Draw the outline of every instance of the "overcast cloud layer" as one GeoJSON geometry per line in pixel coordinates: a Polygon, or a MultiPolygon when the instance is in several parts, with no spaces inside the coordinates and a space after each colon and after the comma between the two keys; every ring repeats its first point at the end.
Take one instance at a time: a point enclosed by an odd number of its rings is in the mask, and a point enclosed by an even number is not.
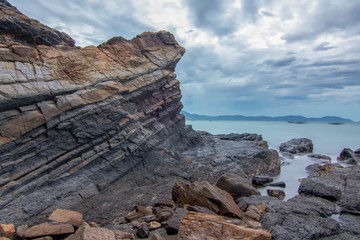
{"type": "Polygon", "coordinates": [[[78,46],[97,45],[114,36],[122,36],[129,39],[144,31],[156,31],[164,29],[172,32],[181,45],[188,51],[178,65],[176,72],[181,83],[183,95],[184,110],[193,113],[211,115],[229,114],[278,116],[283,115],[300,115],[316,117],[335,115],[360,121],[360,1],[326,0],[290,0],[284,1],[252,0],[86,0],[11,0],[9,1],[25,14],[59,30],[66,32],[75,39],[78,46]]]}

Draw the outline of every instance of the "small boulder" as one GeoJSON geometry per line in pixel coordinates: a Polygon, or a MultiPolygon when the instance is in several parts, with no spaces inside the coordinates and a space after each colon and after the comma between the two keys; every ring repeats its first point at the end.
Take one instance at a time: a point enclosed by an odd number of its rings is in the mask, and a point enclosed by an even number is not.
{"type": "Polygon", "coordinates": [[[269,177],[261,176],[254,176],[252,180],[252,184],[256,186],[262,186],[273,181],[273,178],[269,177]]]}
{"type": "Polygon", "coordinates": [[[166,240],[160,233],[156,232],[152,235],[152,236],[151,240],[166,240]]]}
{"type": "Polygon", "coordinates": [[[0,237],[12,238],[12,237],[15,233],[15,229],[13,224],[0,224],[0,237]]]}
{"type": "Polygon", "coordinates": [[[67,240],[116,240],[114,231],[108,229],[102,228],[95,228],[90,226],[86,223],[84,222],[77,230],[76,232],[68,237],[67,240]]]}
{"type": "Polygon", "coordinates": [[[161,227],[161,223],[160,223],[156,221],[153,221],[149,223],[148,227],[150,230],[154,230],[160,228],[161,227]]]}
{"type": "Polygon", "coordinates": [[[285,197],[285,192],[283,190],[277,189],[267,189],[267,193],[269,197],[270,196],[278,198],[278,199],[283,200],[285,197]]]}
{"type": "Polygon", "coordinates": [[[133,239],[135,238],[133,234],[131,233],[126,232],[118,230],[114,230],[113,232],[114,232],[116,240],[125,239],[133,239]]]}
{"type": "Polygon", "coordinates": [[[264,215],[266,208],[266,206],[264,202],[262,202],[255,206],[253,205],[248,206],[248,207],[245,212],[245,216],[247,216],[257,221],[260,221],[261,217],[264,215]]]}
{"type": "Polygon", "coordinates": [[[263,230],[257,230],[236,225],[227,222],[220,216],[209,215],[201,213],[195,212],[188,212],[183,218],[180,225],[178,237],[179,240],[207,239],[252,239],[271,240],[271,234],[263,230]]]}
{"type": "Polygon", "coordinates": [[[216,186],[223,190],[227,191],[234,199],[237,199],[243,196],[260,195],[260,192],[255,188],[254,188],[249,180],[238,175],[232,174],[228,174],[224,175],[217,181],[216,186]]]}
{"type": "Polygon", "coordinates": [[[21,237],[24,238],[33,238],[47,236],[63,235],[68,234],[74,233],[74,227],[70,224],[61,224],[41,223],[43,224],[36,225],[30,228],[23,233],[21,237]]]}
{"type": "Polygon", "coordinates": [[[285,182],[281,181],[280,182],[270,183],[269,186],[276,187],[278,187],[285,188],[286,186],[285,182]]]}
{"type": "Polygon", "coordinates": [[[169,208],[165,208],[163,209],[160,208],[156,210],[156,221],[161,222],[165,221],[172,217],[172,216],[174,213],[174,211],[173,210],[169,208]]]}
{"type": "Polygon", "coordinates": [[[147,226],[145,225],[147,224],[142,224],[138,229],[136,232],[136,235],[141,238],[145,238],[149,237],[150,232],[147,226]]]}
{"type": "Polygon", "coordinates": [[[280,150],[280,152],[286,152],[294,154],[305,153],[311,153],[313,150],[313,144],[311,140],[307,138],[294,138],[296,139],[291,139],[291,140],[281,144],[279,148],[280,150]]]}
{"type": "Polygon", "coordinates": [[[63,223],[67,223],[71,224],[76,227],[80,227],[83,222],[84,222],[82,214],[75,211],[60,209],[56,209],[56,210],[52,212],[48,220],[48,221],[52,222],[63,223]]]}
{"type": "Polygon", "coordinates": [[[168,235],[174,235],[178,233],[179,228],[181,221],[183,217],[188,211],[184,209],[180,208],[177,208],[174,214],[171,218],[167,220],[166,225],[166,231],[168,235]]]}

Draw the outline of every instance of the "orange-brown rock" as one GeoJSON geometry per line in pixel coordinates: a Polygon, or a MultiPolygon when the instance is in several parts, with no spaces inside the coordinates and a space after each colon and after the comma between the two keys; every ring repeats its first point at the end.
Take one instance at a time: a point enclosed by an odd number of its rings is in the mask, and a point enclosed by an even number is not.
{"type": "Polygon", "coordinates": [[[15,233],[15,229],[13,224],[0,224],[0,237],[4,237],[11,238],[15,233]]]}
{"type": "Polygon", "coordinates": [[[180,225],[178,239],[181,240],[206,239],[228,240],[232,239],[261,240],[271,240],[271,235],[269,232],[262,230],[257,230],[236,225],[228,223],[220,216],[209,215],[201,213],[195,212],[188,212],[183,218],[180,225]]]}
{"type": "Polygon", "coordinates": [[[43,224],[36,225],[32,227],[25,231],[21,237],[24,238],[33,238],[47,236],[52,236],[69,234],[74,233],[74,229],[72,225],[68,224],[59,224],[41,223],[43,224]]]}
{"type": "Polygon", "coordinates": [[[114,232],[116,240],[127,239],[132,239],[136,238],[134,236],[134,234],[118,230],[114,230],[113,232],[114,232]]]}
{"type": "Polygon", "coordinates": [[[242,210],[237,206],[232,197],[229,193],[206,181],[201,182],[195,182],[191,184],[187,184],[182,182],[177,182],[174,186],[172,192],[173,200],[177,203],[186,204],[205,207],[213,211],[218,214],[227,216],[242,218],[243,214],[242,210]]]}
{"type": "Polygon", "coordinates": [[[77,230],[75,234],[71,235],[66,239],[69,240],[117,240],[114,231],[108,229],[102,228],[96,228],[90,227],[87,223],[83,223],[77,230]]]}
{"type": "Polygon", "coordinates": [[[248,206],[244,214],[249,217],[257,221],[260,221],[261,217],[265,214],[266,206],[264,202],[260,202],[259,204],[255,206],[253,205],[248,206]]]}
{"type": "Polygon", "coordinates": [[[68,210],[62,209],[57,209],[51,213],[48,220],[60,223],[67,223],[71,224],[76,227],[80,227],[80,226],[83,222],[83,216],[82,214],[75,211],[68,210]]]}

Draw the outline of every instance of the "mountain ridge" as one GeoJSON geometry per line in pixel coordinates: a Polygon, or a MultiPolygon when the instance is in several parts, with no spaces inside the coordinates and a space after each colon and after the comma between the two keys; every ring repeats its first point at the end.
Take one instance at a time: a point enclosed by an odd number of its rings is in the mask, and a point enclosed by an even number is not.
{"type": "Polygon", "coordinates": [[[353,120],[339,117],[337,116],[325,116],[320,118],[310,117],[306,117],[299,115],[290,115],[273,117],[267,116],[255,116],[233,115],[223,115],[213,116],[194,114],[184,111],[181,112],[185,115],[186,120],[209,120],[218,121],[222,120],[239,121],[282,121],[299,122],[299,123],[306,122],[315,122],[342,123],[346,123],[354,122],[353,120]]]}

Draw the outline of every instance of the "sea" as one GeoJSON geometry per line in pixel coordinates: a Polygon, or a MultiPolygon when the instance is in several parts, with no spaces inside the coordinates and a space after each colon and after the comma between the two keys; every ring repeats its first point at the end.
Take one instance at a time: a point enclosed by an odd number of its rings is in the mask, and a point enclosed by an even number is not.
{"type": "MultiPolygon", "coordinates": [[[[337,161],[337,158],[344,148],[348,148],[355,150],[360,148],[360,123],[336,123],[314,122],[299,123],[275,121],[217,121],[199,120],[193,121],[187,120],[186,125],[192,125],[194,130],[202,130],[214,134],[245,133],[255,133],[263,136],[263,139],[268,142],[269,148],[279,151],[280,144],[294,138],[307,138],[311,139],[314,145],[314,153],[326,155],[331,157],[331,163],[339,163],[343,165],[345,164],[337,161]]],[[[316,163],[323,164],[330,161],[319,160],[311,158],[306,155],[297,155],[292,159],[279,154],[282,160],[281,174],[274,177],[274,182],[283,181],[286,183],[285,194],[285,200],[293,197],[298,194],[298,188],[302,178],[306,178],[309,174],[305,168],[309,165],[316,163]]],[[[259,188],[262,195],[267,195],[266,189],[270,187],[259,188]]]]}

